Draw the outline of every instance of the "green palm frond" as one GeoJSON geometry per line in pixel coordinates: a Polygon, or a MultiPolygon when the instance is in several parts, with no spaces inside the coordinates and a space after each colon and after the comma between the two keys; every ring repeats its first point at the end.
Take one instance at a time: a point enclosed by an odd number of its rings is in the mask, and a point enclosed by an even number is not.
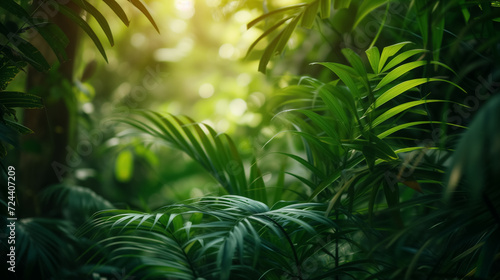
{"type": "Polygon", "coordinates": [[[68,221],[72,221],[76,225],[81,225],[97,211],[114,208],[112,204],[91,190],[87,188],[65,184],[59,184],[57,185],[49,186],[40,194],[47,216],[53,216],[63,218],[68,221]]]}
{"type": "Polygon", "coordinates": [[[364,1],[358,7],[349,1],[313,0],[313,1],[282,7],[262,15],[256,18],[247,24],[247,28],[251,28],[262,22],[266,22],[262,35],[254,41],[247,51],[247,56],[251,53],[255,46],[266,37],[272,37],[261,55],[258,70],[265,74],[267,70],[267,66],[274,55],[281,54],[284,50],[287,44],[300,22],[300,26],[307,29],[311,29],[317,19],[327,20],[331,17],[332,25],[336,32],[348,32],[352,30],[368,15],[375,9],[388,2],[388,0],[364,1]],[[335,11],[332,17],[331,14],[332,7],[335,11]]]}
{"type": "MultiPolygon", "coordinates": [[[[36,31],[53,51],[60,62],[64,62],[67,58],[65,50],[70,41],[59,26],[45,21],[41,22],[39,18],[35,18],[36,13],[29,12],[14,0],[5,0],[0,2],[0,11],[6,11],[8,15],[0,20],[0,36],[4,38],[0,47],[0,118],[2,127],[8,125],[20,133],[32,133],[30,129],[10,120],[4,118],[4,113],[14,114],[8,109],[12,107],[33,108],[43,108],[40,98],[25,93],[9,92],[4,91],[13,78],[28,64],[32,66],[37,70],[44,72],[49,70],[51,66],[39,49],[28,40],[26,33],[36,31]]],[[[105,49],[95,31],[82,17],[79,12],[69,7],[66,3],[62,4],[53,0],[50,4],[54,6],[49,9],[55,9],[81,28],[91,39],[103,57],[107,61],[105,49]]],[[[114,45],[114,39],[108,21],[99,10],[86,0],[72,0],[78,7],[96,19],[111,45],[114,45]]],[[[115,0],[106,0],[105,3],[109,6],[125,25],[128,25],[128,19],[121,6],[115,0]]],[[[158,28],[151,14],[140,0],[129,1],[144,14],[159,33],[158,28]]],[[[6,155],[6,146],[3,140],[0,144],[0,158],[6,155]]],[[[48,5],[46,2],[40,5],[48,5]]]]}
{"type": "MultiPolygon", "coordinates": [[[[316,179],[298,178],[308,186],[316,186],[309,199],[314,199],[328,188],[349,181],[343,174],[343,170],[352,170],[358,168],[361,173],[368,171],[360,164],[364,161],[373,173],[367,173],[357,180],[363,181],[363,176],[378,174],[373,180],[375,186],[381,186],[386,172],[397,168],[404,162],[397,154],[414,150],[422,149],[422,147],[408,147],[404,150],[398,151],[389,136],[399,131],[425,125],[442,124],[438,121],[424,120],[407,123],[398,123],[399,116],[410,113],[415,107],[438,103],[445,103],[450,101],[423,98],[411,101],[405,100],[411,91],[418,91],[418,86],[431,82],[449,83],[458,89],[464,91],[459,86],[445,79],[425,78],[415,78],[414,70],[425,65],[425,61],[404,62],[412,56],[423,52],[423,50],[412,50],[400,51],[411,42],[403,42],[384,48],[381,54],[375,46],[366,52],[371,71],[366,68],[360,56],[349,49],[344,49],[343,53],[352,66],[348,66],[338,63],[318,63],[333,72],[340,79],[327,83],[310,78],[301,79],[301,84],[283,90],[281,94],[288,95],[286,109],[278,113],[293,122],[296,131],[292,133],[300,137],[304,146],[304,150],[308,151],[306,159],[293,158],[309,170],[312,178],[322,178],[319,183],[316,179]],[[289,108],[295,104],[306,104],[309,100],[309,107],[289,108]],[[400,104],[396,105],[394,100],[398,100],[400,104]]],[[[420,190],[416,178],[403,178],[397,177],[410,187],[420,190]]],[[[347,194],[355,184],[351,184],[335,187],[338,196],[345,190],[347,194]]],[[[397,195],[386,191],[387,202],[397,200],[390,195],[397,195]]],[[[438,62],[431,62],[435,65],[440,66],[453,72],[448,66],[438,62]]],[[[376,195],[378,188],[375,188],[372,196],[376,195]]],[[[426,170],[422,162],[422,171],[426,170]]],[[[368,207],[373,211],[373,205],[368,207]]],[[[335,197],[331,201],[338,201],[335,197]]],[[[429,167],[429,172],[434,169],[429,167]]]]}
{"type": "Polygon", "coordinates": [[[77,256],[75,248],[76,240],[72,237],[74,229],[69,222],[55,219],[43,218],[29,218],[16,221],[16,262],[19,267],[16,267],[17,275],[20,279],[30,279],[34,277],[43,277],[41,278],[55,277],[61,273],[61,268],[71,267],[77,256]]]}
{"type": "Polygon", "coordinates": [[[207,279],[256,279],[267,272],[266,279],[274,279],[281,274],[294,275],[302,273],[304,262],[314,254],[326,254],[322,251],[329,241],[322,247],[317,247],[318,239],[325,238],[339,227],[324,215],[324,205],[316,203],[280,203],[270,208],[261,202],[240,196],[224,196],[220,197],[205,197],[193,203],[166,206],[153,213],[146,213],[118,210],[103,211],[98,214],[93,221],[81,229],[81,234],[102,238],[98,243],[111,253],[111,258],[139,258],[143,264],[130,269],[134,273],[146,276],[168,276],[178,279],[195,279],[199,277],[207,279]],[[281,271],[273,271],[280,264],[281,271]]]}
{"type": "Polygon", "coordinates": [[[171,115],[162,115],[158,113],[150,111],[137,111],[137,118],[123,119],[119,120],[134,127],[140,131],[152,136],[156,139],[162,140],[168,145],[184,152],[209,172],[221,185],[229,194],[240,195],[244,195],[262,201],[267,201],[266,189],[256,162],[252,163],[249,177],[247,178],[247,168],[232,139],[226,134],[222,133],[218,133],[212,128],[206,124],[198,123],[187,117],[178,117],[171,115]]]}
{"type": "MultiPolygon", "coordinates": [[[[51,67],[35,46],[22,38],[24,32],[29,29],[34,29],[40,34],[58,57],[61,62],[67,58],[65,48],[69,42],[68,39],[58,26],[47,22],[42,23],[20,5],[13,0],[5,0],[0,3],[0,8],[6,11],[18,20],[10,24],[16,24],[16,30],[9,29],[0,21],[0,33],[8,40],[7,44],[0,46],[3,54],[9,49],[17,53],[27,62],[40,71],[46,71],[51,67]]],[[[92,40],[105,60],[107,60],[104,48],[100,40],[93,29],[89,25],[77,12],[67,6],[56,1],[50,4],[56,9],[80,27],[92,40]]],[[[111,45],[114,45],[114,39],[108,21],[99,10],[86,0],[72,0],[78,7],[94,17],[106,36],[111,45]]],[[[124,24],[128,26],[129,21],[122,7],[115,0],[106,0],[105,2],[113,11],[124,24]]],[[[153,18],[143,3],[139,0],[129,1],[146,16],[156,30],[160,32],[153,18]]]]}

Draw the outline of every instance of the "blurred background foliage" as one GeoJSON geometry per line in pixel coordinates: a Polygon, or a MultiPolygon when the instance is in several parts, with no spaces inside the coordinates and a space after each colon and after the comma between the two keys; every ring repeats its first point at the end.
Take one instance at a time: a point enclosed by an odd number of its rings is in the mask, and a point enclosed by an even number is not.
{"type": "MultiPolygon", "coordinates": [[[[132,109],[147,108],[155,111],[186,115],[212,126],[219,132],[227,132],[233,136],[241,152],[249,154],[263,146],[266,137],[272,136],[273,130],[269,126],[269,120],[272,116],[265,109],[272,94],[272,88],[265,76],[256,73],[256,60],[243,60],[249,45],[257,38],[258,30],[246,30],[246,23],[259,14],[263,3],[246,3],[211,1],[171,1],[167,3],[153,1],[147,5],[154,14],[161,33],[156,33],[146,18],[135,14],[128,30],[118,25],[115,41],[120,47],[107,50],[109,62],[105,65],[91,42],[85,42],[80,51],[80,74],[88,73],[90,68],[95,67],[92,77],[82,83],[80,110],[82,130],[97,128],[99,122],[113,114],[121,117],[132,109]]],[[[81,175],[90,174],[80,184],[94,186],[96,182],[105,182],[111,196],[119,190],[127,190],[121,199],[133,199],[134,205],[138,206],[137,198],[150,207],[159,206],[169,202],[218,191],[197,165],[176,151],[159,148],[154,150],[144,149],[139,140],[128,137],[117,137],[119,129],[104,131],[103,146],[95,145],[103,154],[94,153],[81,169],[81,175]],[[125,173],[118,177],[116,168],[125,173]],[[129,175],[122,170],[130,170],[129,175]],[[104,157],[110,161],[101,161],[104,157]]]]}

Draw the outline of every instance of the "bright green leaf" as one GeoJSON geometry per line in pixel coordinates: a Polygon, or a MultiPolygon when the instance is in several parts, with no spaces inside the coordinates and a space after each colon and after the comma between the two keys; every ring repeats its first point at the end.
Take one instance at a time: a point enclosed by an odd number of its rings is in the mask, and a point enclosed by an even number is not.
{"type": "Polygon", "coordinates": [[[122,150],[118,155],[116,159],[115,166],[115,175],[116,179],[120,182],[129,182],[131,179],[133,175],[134,165],[133,155],[131,151],[127,150],[122,150]]]}

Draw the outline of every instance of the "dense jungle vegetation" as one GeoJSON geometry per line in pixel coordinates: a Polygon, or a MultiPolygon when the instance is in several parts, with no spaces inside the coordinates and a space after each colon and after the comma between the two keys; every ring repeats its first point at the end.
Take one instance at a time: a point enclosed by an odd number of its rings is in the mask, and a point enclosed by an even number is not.
{"type": "Polygon", "coordinates": [[[252,279],[320,280],[333,279],[500,279],[500,2],[488,0],[272,0],[256,1],[234,0],[0,0],[0,74],[1,240],[2,279],[252,279]]]}

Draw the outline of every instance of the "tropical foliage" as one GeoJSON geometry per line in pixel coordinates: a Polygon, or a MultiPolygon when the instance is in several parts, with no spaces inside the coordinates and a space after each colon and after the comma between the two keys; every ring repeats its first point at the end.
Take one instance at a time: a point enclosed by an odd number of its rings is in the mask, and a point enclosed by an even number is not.
{"type": "MultiPolygon", "coordinates": [[[[34,45],[30,42],[38,33],[57,57],[59,64],[68,59],[65,49],[69,43],[68,38],[61,28],[47,19],[58,13],[62,14],[79,26],[92,40],[105,60],[108,60],[103,46],[93,29],[89,25],[79,14],[79,10],[66,5],[68,1],[44,1],[36,2],[31,8],[26,1],[17,2],[13,0],[6,0],[0,3],[0,10],[7,12],[1,19],[0,24],[0,32],[3,38],[0,47],[0,89],[1,103],[0,112],[2,135],[0,146],[0,156],[5,156],[6,150],[4,143],[15,144],[12,139],[16,133],[33,133],[30,129],[16,122],[15,107],[24,108],[43,108],[43,103],[39,95],[5,90],[9,83],[28,65],[42,72],[50,71],[51,65],[40,50],[40,46],[34,45]]],[[[71,2],[76,4],[80,9],[93,16],[98,22],[109,41],[110,45],[114,46],[114,39],[107,19],[90,3],[84,0],[76,0],[71,2]]],[[[129,20],[122,7],[114,0],[104,1],[125,25],[129,26],[129,20]]],[[[151,22],[157,30],[156,24],[146,7],[138,0],[129,1],[142,12],[151,22]]]]}
{"type": "MultiPolygon", "coordinates": [[[[302,3],[291,1],[289,7],[263,1],[263,13],[247,23],[247,28],[261,31],[248,46],[247,60],[260,61],[254,65],[274,84],[274,89],[261,108],[262,118],[257,125],[220,133],[210,121],[198,121],[186,116],[139,108],[105,118],[111,125],[96,142],[104,145],[88,156],[86,165],[104,172],[91,182],[114,187],[77,186],[89,182],[78,178],[44,188],[40,195],[42,215],[18,220],[16,243],[22,280],[41,275],[46,279],[447,279],[499,279],[500,243],[500,192],[496,186],[500,175],[499,100],[495,81],[500,75],[498,65],[500,40],[498,32],[499,6],[497,1],[470,2],[461,0],[369,1],[365,0],[339,1],[312,0],[302,3]],[[156,207],[154,198],[164,196],[162,183],[170,183],[172,173],[178,172],[185,182],[206,182],[212,187],[184,186],[190,192],[183,200],[156,207]],[[122,198],[131,187],[140,197],[122,198]],[[114,196],[105,192],[113,187],[123,192],[114,196]]],[[[35,95],[5,90],[8,84],[27,63],[41,71],[47,71],[50,66],[34,47],[18,47],[9,36],[3,56],[13,75],[2,74],[0,100],[3,114],[13,115],[12,107],[41,107],[41,99],[35,95]]],[[[73,2],[94,18],[111,44],[113,39],[106,17],[87,1],[73,2]]],[[[92,26],[62,5],[63,11],[88,34],[99,53],[106,59],[106,53],[92,26]]],[[[217,1],[218,8],[224,15],[262,8],[254,3],[217,1]]],[[[64,55],[57,47],[65,38],[56,31],[47,31],[52,41],[44,37],[57,55],[64,55]]],[[[9,0],[0,5],[21,20],[21,5],[9,0]]],[[[120,6],[113,1],[104,1],[123,22],[128,25],[128,20],[120,6]]],[[[131,1],[155,29],[159,29],[149,12],[139,1],[131,1]]],[[[6,130],[1,140],[15,145],[14,136],[6,130]]],[[[59,28],[53,25],[43,24],[34,28],[59,28]]],[[[17,123],[6,119],[5,128],[17,123]]]]}

